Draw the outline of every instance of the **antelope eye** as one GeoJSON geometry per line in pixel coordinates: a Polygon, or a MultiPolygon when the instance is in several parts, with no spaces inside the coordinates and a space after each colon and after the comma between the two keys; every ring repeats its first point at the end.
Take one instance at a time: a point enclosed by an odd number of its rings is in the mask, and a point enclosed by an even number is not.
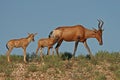
{"type": "Polygon", "coordinates": [[[97,33],[97,31],[94,31],[94,33],[97,33]]]}

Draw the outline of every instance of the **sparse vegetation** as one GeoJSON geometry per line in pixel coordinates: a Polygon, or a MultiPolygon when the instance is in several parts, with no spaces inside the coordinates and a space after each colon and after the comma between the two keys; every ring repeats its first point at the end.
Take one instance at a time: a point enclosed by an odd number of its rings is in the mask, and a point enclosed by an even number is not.
{"type": "Polygon", "coordinates": [[[28,67],[28,72],[36,72],[37,70],[37,66],[34,64],[30,64],[28,67]]]}
{"type": "Polygon", "coordinates": [[[0,80],[18,80],[16,79],[28,80],[32,79],[33,80],[39,80],[37,79],[44,80],[68,80],[66,79],[73,80],[119,80],[120,78],[120,53],[118,52],[113,52],[111,53],[107,51],[99,51],[94,55],[94,59],[89,59],[85,57],[87,56],[81,55],[80,55],[74,58],[71,58],[71,54],[67,52],[61,54],[61,57],[56,56],[58,55],[50,56],[45,55],[43,60],[39,58],[41,57],[39,56],[36,57],[32,54],[27,56],[28,62],[26,65],[23,61],[23,56],[17,55],[11,55],[12,62],[10,63],[8,63],[5,55],[0,55],[0,80]]]}

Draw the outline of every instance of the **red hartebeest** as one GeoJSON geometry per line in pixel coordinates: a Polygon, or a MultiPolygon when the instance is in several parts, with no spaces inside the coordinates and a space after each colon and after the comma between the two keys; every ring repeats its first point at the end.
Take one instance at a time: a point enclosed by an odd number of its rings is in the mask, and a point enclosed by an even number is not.
{"type": "Polygon", "coordinates": [[[8,50],[6,53],[7,55],[8,62],[10,62],[10,57],[9,57],[11,52],[13,49],[14,48],[20,48],[20,46],[23,50],[24,54],[24,62],[26,63],[27,62],[26,59],[26,49],[27,47],[31,41],[34,41],[34,36],[38,33],[33,34],[29,34],[28,32],[28,37],[19,39],[13,39],[7,42],[6,47],[8,50]]]}
{"type": "Polygon", "coordinates": [[[50,49],[52,48],[52,53],[54,53],[53,49],[53,45],[56,43],[57,39],[58,38],[54,39],[56,38],[41,38],[43,39],[39,39],[38,44],[38,46],[36,50],[36,55],[37,55],[40,48],[40,53],[42,58],[42,48],[47,47],[48,47],[48,50],[47,55],[51,54],[50,53],[50,49]]]}
{"type": "Polygon", "coordinates": [[[93,55],[92,54],[89,47],[88,46],[86,40],[89,38],[96,38],[101,46],[103,43],[102,38],[102,34],[103,30],[102,27],[104,23],[102,20],[98,20],[99,24],[98,22],[98,30],[96,29],[91,30],[86,28],[83,26],[82,25],[68,26],[59,27],[50,32],[49,37],[58,37],[59,38],[57,42],[56,49],[57,54],[59,55],[58,50],[63,40],[68,42],[75,41],[75,45],[74,49],[73,56],[75,56],[75,51],[76,53],[77,47],[79,42],[83,42],[84,46],[87,50],[89,54],[89,55],[93,55]]]}

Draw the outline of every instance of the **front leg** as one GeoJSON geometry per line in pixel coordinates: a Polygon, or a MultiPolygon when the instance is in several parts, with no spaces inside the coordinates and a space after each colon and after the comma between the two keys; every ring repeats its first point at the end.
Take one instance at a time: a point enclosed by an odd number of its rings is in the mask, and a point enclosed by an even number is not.
{"type": "Polygon", "coordinates": [[[79,41],[76,41],[75,44],[73,55],[74,58],[75,56],[75,55],[77,48],[79,41]]]}
{"type": "Polygon", "coordinates": [[[83,42],[85,48],[86,48],[88,52],[91,57],[93,56],[90,50],[89,46],[88,46],[86,41],[83,42]]]}
{"type": "Polygon", "coordinates": [[[26,58],[26,48],[23,48],[24,56],[24,62],[27,63],[26,58]]]}
{"type": "Polygon", "coordinates": [[[75,56],[75,55],[77,48],[78,44],[80,40],[80,36],[78,36],[76,41],[75,42],[74,50],[73,55],[74,58],[75,56]]]}

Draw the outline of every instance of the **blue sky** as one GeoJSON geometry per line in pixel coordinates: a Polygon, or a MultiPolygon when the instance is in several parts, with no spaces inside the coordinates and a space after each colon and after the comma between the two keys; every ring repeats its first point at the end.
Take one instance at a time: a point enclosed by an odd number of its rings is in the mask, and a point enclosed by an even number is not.
{"type": "MultiPolygon", "coordinates": [[[[35,42],[32,42],[28,47],[26,51],[30,53],[35,51],[37,47],[37,41],[41,38],[49,37],[48,36],[49,32],[59,26],[69,26],[80,24],[86,27],[87,28],[92,29],[94,26],[96,29],[98,24],[97,19],[99,19],[99,18],[103,20],[105,24],[103,26],[104,30],[103,35],[103,43],[104,41],[103,47],[99,45],[96,39],[88,39],[88,44],[91,49],[92,52],[95,53],[98,51],[102,50],[106,50],[111,52],[115,51],[120,51],[119,43],[120,39],[119,34],[120,36],[120,8],[120,0],[0,0],[0,48],[0,54],[5,54],[7,50],[5,44],[6,46],[7,41],[11,39],[15,39],[25,37],[27,36],[27,33],[36,33],[37,31],[38,35],[35,38],[35,42]]],[[[73,52],[74,42],[63,42],[61,46],[59,51],[62,52],[73,52]]],[[[76,55],[84,54],[88,54],[82,43],[79,43],[78,49],[77,50],[76,55]]],[[[18,54],[22,54],[22,49],[15,49],[12,51],[12,55],[14,53],[18,54]]],[[[46,52],[46,50],[43,51],[46,52]]]]}

